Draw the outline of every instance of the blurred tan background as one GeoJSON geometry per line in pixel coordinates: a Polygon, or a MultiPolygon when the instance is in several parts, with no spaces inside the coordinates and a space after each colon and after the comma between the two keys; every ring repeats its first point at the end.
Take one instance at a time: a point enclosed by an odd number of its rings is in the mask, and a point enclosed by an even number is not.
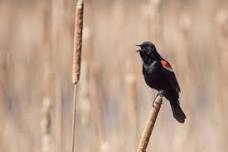
{"type": "MultiPolygon", "coordinates": [[[[77,141],[76,146],[79,152],[130,152],[135,151],[138,139],[143,128],[154,97],[156,92],[145,85],[141,71],[142,66],[135,45],[147,40],[153,41],[164,58],[170,61],[174,68],[181,87],[181,104],[187,116],[186,124],[179,124],[173,119],[169,103],[164,101],[150,142],[148,151],[171,152],[226,152],[228,148],[228,68],[228,0],[194,0],[190,1],[184,0],[124,0],[85,0],[83,47],[81,76],[78,93],[77,108],[77,141]]],[[[73,87],[71,80],[71,76],[74,21],[74,4],[72,0],[0,0],[0,115],[0,152],[40,152],[69,151],[70,145],[73,87]]]]}

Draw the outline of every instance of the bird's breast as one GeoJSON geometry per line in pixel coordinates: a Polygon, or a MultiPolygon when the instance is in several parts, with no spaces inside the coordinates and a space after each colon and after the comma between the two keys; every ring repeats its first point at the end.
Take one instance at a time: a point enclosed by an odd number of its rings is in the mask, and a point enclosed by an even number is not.
{"type": "Polygon", "coordinates": [[[159,73],[158,73],[155,71],[153,71],[149,73],[145,71],[143,73],[146,84],[152,88],[159,90],[160,86],[160,78],[159,73]]]}

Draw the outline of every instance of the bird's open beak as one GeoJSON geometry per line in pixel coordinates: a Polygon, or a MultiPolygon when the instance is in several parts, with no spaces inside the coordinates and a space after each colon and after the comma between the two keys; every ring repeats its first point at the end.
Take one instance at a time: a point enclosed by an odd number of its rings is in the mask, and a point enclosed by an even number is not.
{"type": "MultiPolygon", "coordinates": [[[[141,52],[143,50],[140,49],[135,52],[141,52]]],[[[141,48],[141,45],[135,45],[137,46],[141,48]]]]}
{"type": "Polygon", "coordinates": [[[140,43],[139,45],[137,45],[135,46],[141,47],[140,43]]]}

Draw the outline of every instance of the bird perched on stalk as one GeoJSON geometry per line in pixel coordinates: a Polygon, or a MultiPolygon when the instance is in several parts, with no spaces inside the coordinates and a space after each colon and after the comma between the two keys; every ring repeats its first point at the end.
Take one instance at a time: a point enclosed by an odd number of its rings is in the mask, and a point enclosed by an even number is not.
{"type": "Polygon", "coordinates": [[[143,73],[146,84],[150,87],[156,90],[158,90],[158,94],[157,95],[163,96],[170,101],[170,104],[172,109],[173,115],[176,120],[181,123],[184,123],[186,117],[180,106],[179,99],[180,88],[173,70],[169,62],[162,58],[159,53],[158,53],[154,44],[148,41],[143,43],[139,45],[136,45],[140,47],[140,49],[136,51],[139,52],[140,55],[143,62],[143,73]]]}

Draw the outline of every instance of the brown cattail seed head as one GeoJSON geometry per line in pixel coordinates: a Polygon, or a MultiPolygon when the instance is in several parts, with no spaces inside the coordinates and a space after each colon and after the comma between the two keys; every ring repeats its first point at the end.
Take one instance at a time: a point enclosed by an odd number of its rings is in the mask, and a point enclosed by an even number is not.
{"type": "Polygon", "coordinates": [[[82,43],[82,39],[83,21],[83,1],[79,0],[76,5],[75,10],[75,23],[74,40],[73,57],[73,63],[72,76],[72,80],[73,84],[77,84],[79,80],[80,76],[80,69],[81,55],[82,43]]]}

